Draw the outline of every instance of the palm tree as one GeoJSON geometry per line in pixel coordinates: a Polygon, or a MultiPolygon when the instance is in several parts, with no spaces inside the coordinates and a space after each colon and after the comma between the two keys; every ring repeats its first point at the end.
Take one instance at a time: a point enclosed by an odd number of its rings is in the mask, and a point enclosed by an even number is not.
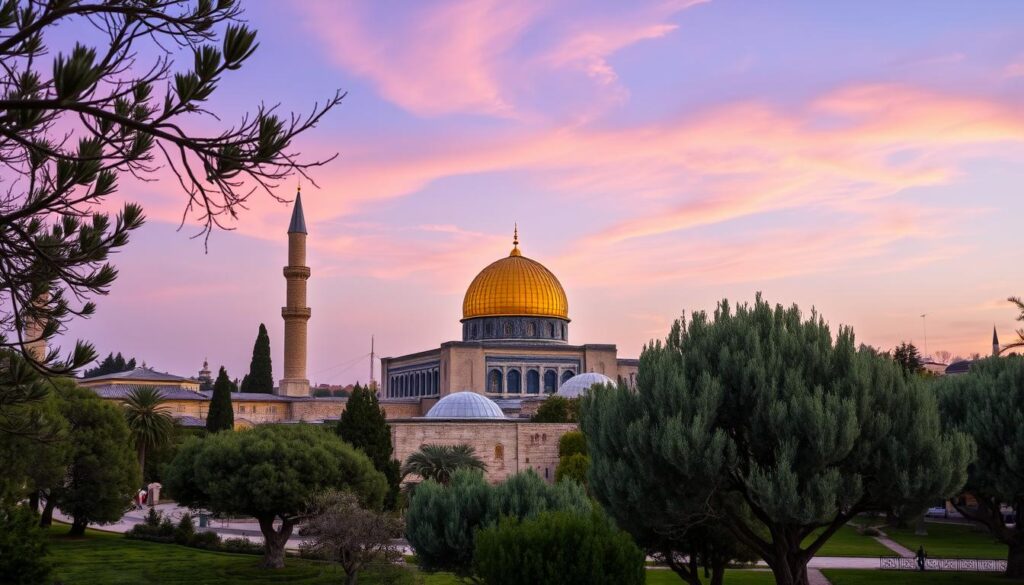
{"type": "MultiPolygon", "coordinates": [[[[1018,339],[1003,346],[999,351],[1004,351],[1013,348],[1024,347],[1024,328],[1017,330],[1018,339]]],[[[1024,301],[1019,297],[1014,296],[1007,299],[1010,303],[1014,304],[1019,312],[1016,320],[1024,322],[1024,301]]]]}
{"type": "Polygon", "coordinates": [[[159,389],[151,387],[138,387],[132,389],[124,400],[125,416],[137,449],[140,468],[144,478],[146,452],[149,450],[163,446],[171,440],[175,423],[169,408],[165,405],[166,401],[159,389]]]}
{"type": "Polygon", "coordinates": [[[486,465],[476,456],[474,447],[466,444],[450,445],[426,444],[407,458],[402,468],[402,477],[414,474],[424,479],[432,479],[444,485],[448,483],[453,473],[459,469],[472,469],[486,471],[486,465]]]}

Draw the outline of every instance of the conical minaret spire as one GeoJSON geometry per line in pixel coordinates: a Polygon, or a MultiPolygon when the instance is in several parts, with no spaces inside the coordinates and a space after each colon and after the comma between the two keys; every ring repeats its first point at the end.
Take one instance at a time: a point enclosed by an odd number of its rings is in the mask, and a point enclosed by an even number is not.
{"type": "Polygon", "coordinates": [[[279,384],[278,393],[287,396],[308,396],[311,391],[306,369],[307,357],[307,325],[312,311],[307,305],[307,281],[311,274],[310,269],[306,264],[306,244],[307,232],[301,200],[301,186],[297,193],[288,230],[288,265],[282,270],[287,282],[286,297],[286,306],[282,307],[282,315],[285,327],[284,344],[284,376],[279,384]]]}

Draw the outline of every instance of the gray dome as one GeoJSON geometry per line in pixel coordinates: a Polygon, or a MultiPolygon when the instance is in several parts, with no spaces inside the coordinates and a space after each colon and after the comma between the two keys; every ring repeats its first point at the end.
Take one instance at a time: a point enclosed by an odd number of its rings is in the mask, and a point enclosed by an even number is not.
{"type": "Polygon", "coordinates": [[[558,389],[557,394],[566,398],[576,398],[586,393],[594,384],[610,384],[615,385],[615,382],[610,378],[602,374],[594,372],[589,372],[576,375],[563,383],[558,389]]]}
{"type": "Polygon", "coordinates": [[[483,395],[473,392],[463,391],[447,395],[437,402],[426,414],[426,418],[459,419],[505,419],[504,414],[498,405],[483,395]]]}

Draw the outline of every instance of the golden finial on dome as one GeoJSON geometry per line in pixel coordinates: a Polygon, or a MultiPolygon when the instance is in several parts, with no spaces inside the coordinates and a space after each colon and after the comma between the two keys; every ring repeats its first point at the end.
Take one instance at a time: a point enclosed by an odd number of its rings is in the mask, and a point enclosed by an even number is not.
{"type": "Polygon", "coordinates": [[[518,240],[518,231],[517,222],[514,225],[514,236],[513,243],[514,247],[509,256],[521,256],[521,253],[518,248],[519,241],[518,240]]]}

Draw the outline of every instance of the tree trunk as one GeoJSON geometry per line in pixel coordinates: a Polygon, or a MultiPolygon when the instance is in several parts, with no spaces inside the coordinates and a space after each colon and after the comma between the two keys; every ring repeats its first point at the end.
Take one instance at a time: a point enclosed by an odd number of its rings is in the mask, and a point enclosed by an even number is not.
{"type": "Polygon", "coordinates": [[[712,569],[712,573],[710,583],[710,585],[723,585],[724,581],[725,565],[723,564],[716,564],[712,569]]]}
{"type": "Polygon", "coordinates": [[[283,519],[280,530],[275,530],[273,526],[274,521],[274,517],[260,517],[258,521],[265,540],[264,549],[264,559],[262,565],[265,568],[284,568],[285,547],[288,539],[291,535],[294,525],[293,520],[283,519]]]}
{"type": "Polygon", "coordinates": [[[1007,561],[1007,568],[1005,574],[1006,578],[1019,579],[1024,578],[1024,543],[1009,544],[1009,551],[1007,561]]]}
{"type": "Polygon", "coordinates": [[[357,585],[357,581],[358,571],[354,570],[350,572],[346,572],[346,582],[345,580],[346,585],[357,585]]]}
{"type": "Polygon", "coordinates": [[[40,518],[39,524],[41,528],[49,528],[52,524],[52,516],[56,502],[52,497],[48,497],[40,518]]]}
{"type": "Polygon", "coordinates": [[[39,490],[33,490],[29,495],[28,500],[29,506],[33,513],[38,514],[39,510],[40,496],[39,490]]]}
{"type": "Polygon", "coordinates": [[[915,536],[928,536],[926,521],[925,523],[925,516],[922,514],[917,520],[915,530],[915,536]]]}
{"type": "Polygon", "coordinates": [[[75,516],[72,523],[71,528],[69,532],[69,536],[84,536],[85,530],[87,526],[88,522],[86,519],[79,516],[75,516]]]}

